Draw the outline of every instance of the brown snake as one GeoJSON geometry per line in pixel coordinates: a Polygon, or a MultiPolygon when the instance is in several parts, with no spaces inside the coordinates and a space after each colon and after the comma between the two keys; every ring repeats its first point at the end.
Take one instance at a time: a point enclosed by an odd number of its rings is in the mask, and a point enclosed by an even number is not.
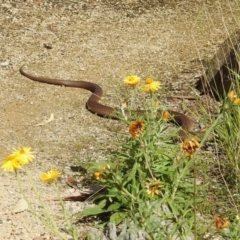
{"type": "MultiPolygon", "coordinates": [[[[204,74],[202,75],[197,83],[196,88],[201,92],[205,92],[212,91],[211,89],[212,87],[216,89],[220,95],[228,92],[232,84],[233,74],[233,70],[239,70],[236,72],[239,72],[240,67],[238,62],[238,58],[240,54],[240,30],[233,33],[221,44],[219,49],[210,61],[209,60],[208,66],[204,74]]],[[[86,103],[86,107],[89,111],[98,115],[102,117],[107,117],[115,119],[119,119],[115,113],[120,111],[116,109],[99,103],[103,95],[103,91],[101,87],[97,84],[85,81],[78,81],[64,80],[54,79],[43,77],[34,76],[29,74],[24,71],[22,66],[20,69],[20,73],[24,76],[34,81],[56,85],[61,85],[69,87],[83,88],[92,92],[92,94],[89,98],[86,103]]],[[[183,131],[179,131],[181,138],[185,138],[188,136],[187,132],[189,133],[193,132],[194,126],[194,121],[187,116],[177,111],[167,110],[172,117],[173,122],[182,127],[183,131]]],[[[161,112],[159,112],[156,117],[161,116],[161,112]]],[[[140,112],[141,116],[142,111],[136,111],[136,113],[140,112]]]]}
{"type": "MultiPolygon", "coordinates": [[[[86,107],[89,111],[98,115],[102,117],[108,117],[114,119],[118,119],[118,117],[114,113],[118,111],[119,112],[120,111],[116,109],[99,103],[100,100],[103,95],[103,91],[101,87],[97,84],[85,81],[78,81],[66,80],[54,79],[43,77],[34,76],[27,73],[23,70],[23,66],[22,66],[19,71],[24,76],[34,81],[36,81],[49,84],[58,85],[69,87],[81,88],[84,89],[88,90],[92,92],[92,94],[89,98],[86,103],[86,107]]],[[[187,116],[181,113],[176,111],[168,110],[169,114],[172,116],[173,122],[182,127],[183,130],[187,132],[192,132],[194,127],[194,122],[187,116]]]]}

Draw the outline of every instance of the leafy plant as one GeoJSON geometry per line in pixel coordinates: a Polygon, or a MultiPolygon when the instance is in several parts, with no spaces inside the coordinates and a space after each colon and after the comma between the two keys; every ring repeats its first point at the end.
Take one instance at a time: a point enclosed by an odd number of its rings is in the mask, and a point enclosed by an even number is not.
{"type": "MultiPolygon", "coordinates": [[[[94,198],[95,207],[87,208],[77,215],[80,218],[94,215],[109,214],[109,221],[117,223],[128,221],[132,221],[141,229],[147,232],[151,239],[172,237],[177,235],[184,236],[192,232],[194,224],[194,202],[203,201],[194,193],[194,163],[193,156],[198,147],[198,143],[194,139],[186,141],[192,144],[185,144],[187,155],[182,152],[181,145],[175,142],[171,141],[172,133],[166,134],[167,124],[163,114],[157,119],[153,116],[159,115],[159,109],[153,107],[155,100],[153,92],[150,92],[148,101],[145,105],[145,115],[137,116],[135,121],[128,121],[130,136],[126,137],[124,141],[119,143],[117,151],[111,153],[107,161],[102,164],[91,163],[90,168],[93,174],[105,190],[97,194],[94,198]]],[[[168,120],[171,116],[168,113],[168,120]]]]}

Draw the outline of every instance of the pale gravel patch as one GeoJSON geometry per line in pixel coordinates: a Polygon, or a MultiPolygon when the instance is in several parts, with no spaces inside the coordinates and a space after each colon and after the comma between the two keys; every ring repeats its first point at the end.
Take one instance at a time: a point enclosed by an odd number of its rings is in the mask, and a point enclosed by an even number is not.
{"type": "MultiPolygon", "coordinates": [[[[165,88],[173,93],[178,92],[189,93],[195,81],[194,77],[202,73],[202,66],[199,60],[213,55],[215,51],[226,36],[226,27],[231,32],[236,26],[237,20],[231,12],[238,11],[234,7],[234,1],[218,1],[219,5],[213,1],[140,1],[134,0],[122,1],[66,1],[59,3],[55,1],[10,1],[0,1],[0,20],[1,24],[0,37],[1,44],[0,51],[0,63],[9,61],[9,65],[0,67],[1,92],[0,97],[2,111],[0,112],[1,124],[0,132],[1,142],[0,147],[1,159],[7,156],[14,147],[31,146],[36,152],[36,160],[30,168],[45,200],[52,196],[48,187],[38,182],[40,173],[56,166],[63,170],[71,173],[68,167],[78,162],[85,162],[90,160],[101,161],[105,159],[105,150],[111,148],[111,143],[121,126],[118,122],[107,119],[101,119],[85,110],[85,103],[90,93],[84,90],[60,87],[37,83],[26,79],[19,74],[18,70],[21,65],[27,63],[26,70],[34,74],[58,78],[88,80],[100,84],[106,92],[102,102],[111,106],[119,106],[125,97],[121,86],[123,77],[129,74],[138,74],[144,77],[152,76],[163,82],[165,88]],[[43,126],[34,127],[52,114],[56,117],[53,121],[43,126]],[[44,44],[53,48],[45,49],[44,44]]],[[[1,198],[0,231],[1,239],[30,239],[45,233],[49,235],[46,229],[27,212],[12,215],[11,210],[21,197],[13,174],[5,173],[0,171],[0,194],[1,198]]],[[[59,214],[59,209],[55,202],[49,205],[53,214],[59,214]]],[[[66,188],[63,176],[61,180],[62,190],[66,188]]],[[[33,196],[31,189],[27,189],[28,195],[33,196]]],[[[67,207],[71,208],[71,203],[67,203],[67,207]]],[[[79,226],[81,232],[85,226],[79,226]]]]}

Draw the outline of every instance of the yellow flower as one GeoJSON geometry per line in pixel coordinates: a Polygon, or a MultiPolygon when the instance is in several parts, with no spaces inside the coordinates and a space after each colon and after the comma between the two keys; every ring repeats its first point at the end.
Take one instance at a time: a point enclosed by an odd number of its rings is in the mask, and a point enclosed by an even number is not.
{"type": "Polygon", "coordinates": [[[135,86],[140,82],[141,78],[135,75],[133,75],[125,77],[123,81],[124,81],[124,83],[130,86],[135,86]]]}
{"type": "Polygon", "coordinates": [[[132,122],[129,127],[129,132],[133,138],[137,138],[141,135],[144,130],[145,127],[143,122],[138,120],[133,122],[132,122]]]}
{"type": "Polygon", "coordinates": [[[214,217],[214,224],[216,228],[221,230],[226,229],[227,229],[230,223],[229,222],[227,217],[218,215],[219,214],[215,214],[214,217]]]}
{"type": "Polygon", "coordinates": [[[147,191],[147,195],[148,194],[152,196],[159,194],[159,188],[160,190],[163,186],[160,182],[160,181],[156,179],[152,179],[151,181],[150,179],[150,182],[146,184],[147,191]]]}
{"type": "Polygon", "coordinates": [[[233,104],[237,105],[240,104],[240,98],[237,98],[233,100],[233,104]]]}
{"type": "Polygon", "coordinates": [[[199,148],[199,143],[194,139],[196,138],[191,138],[193,139],[187,139],[182,143],[181,147],[185,153],[189,154],[192,158],[193,153],[199,148]]]}
{"type": "Polygon", "coordinates": [[[240,98],[238,98],[234,90],[232,90],[228,93],[228,97],[232,103],[237,105],[240,104],[240,98]]]}
{"type": "Polygon", "coordinates": [[[50,170],[49,171],[42,174],[40,178],[41,180],[42,181],[47,183],[51,183],[58,179],[59,175],[60,177],[61,172],[57,170],[52,169],[50,170]]]}
{"type": "Polygon", "coordinates": [[[141,87],[140,85],[140,90],[146,92],[151,92],[149,93],[155,92],[160,89],[161,89],[161,86],[159,81],[154,81],[153,79],[149,78],[148,77],[145,81],[145,82],[141,87]]]}
{"type": "Polygon", "coordinates": [[[155,102],[153,107],[155,108],[159,108],[160,104],[160,103],[161,102],[157,101],[155,102]]]}
{"type": "Polygon", "coordinates": [[[95,172],[94,174],[97,180],[100,180],[104,178],[104,174],[100,172],[95,172]]]}
{"type": "Polygon", "coordinates": [[[21,168],[22,165],[16,157],[15,155],[9,155],[2,163],[2,164],[1,168],[5,171],[15,171],[20,168],[21,168]]]}
{"type": "Polygon", "coordinates": [[[110,166],[108,163],[105,167],[103,166],[99,166],[99,171],[94,173],[95,177],[97,180],[101,180],[101,179],[105,178],[104,171],[104,170],[108,169],[106,170],[110,170],[110,166]]]}
{"type": "Polygon", "coordinates": [[[231,90],[228,94],[228,98],[232,101],[236,98],[237,98],[237,96],[234,90],[231,90]]]}
{"type": "Polygon", "coordinates": [[[25,147],[21,148],[16,150],[17,149],[15,149],[12,155],[14,155],[17,159],[18,157],[18,159],[21,164],[21,165],[25,165],[28,164],[28,163],[33,161],[34,155],[33,157],[33,152],[31,151],[31,147],[25,147]]]}
{"type": "Polygon", "coordinates": [[[25,147],[21,148],[16,150],[16,148],[13,153],[6,158],[2,163],[1,169],[2,167],[4,171],[15,171],[20,168],[21,168],[22,165],[25,165],[32,161],[34,157],[30,147],[25,147]]]}

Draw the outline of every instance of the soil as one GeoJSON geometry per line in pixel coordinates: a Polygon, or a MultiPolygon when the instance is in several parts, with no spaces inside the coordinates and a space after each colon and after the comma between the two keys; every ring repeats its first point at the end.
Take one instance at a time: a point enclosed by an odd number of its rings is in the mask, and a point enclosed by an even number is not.
{"type": "MultiPolygon", "coordinates": [[[[162,82],[166,94],[159,98],[173,108],[181,111],[181,102],[166,102],[165,95],[194,95],[194,83],[203,70],[202,60],[211,58],[225,38],[238,28],[239,7],[237,1],[191,0],[81,0],[62,1],[48,0],[28,0],[22,1],[0,0],[0,62],[1,100],[0,155],[2,160],[16,148],[31,146],[35,153],[35,159],[28,169],[44,200],[53,199],[56,195],[52,188],[38,181],[40,174],[52,167],[60,169],[63,173],[59,185],[62,192],[69,189],[65,181],[66,176],[77,174],[71,171],[71,166],[83,164],[88,161],[101,161],[105,159],[105,152],[111,145],[122,125],[113,120],[100,118],[85,110],[85,103],[90,93],[85,90],[55,86],[34,82],[20,75],[19,68],[25,64],[25,70],[32,74],[63,79],[86,80],[100,84],[105,92],[102,103],[112,106],[120,106],[126,96],[122,81],[125,76],[135,74],[145,78],[150,76],[162,82]],[[52,121],[42,124],[44,120],[49,119],[52,113],[54,117],[52,121]]],[[[0,171],[0,239],[18,240],[33,239],[41,235],[43,239],[59,239],[53,235],[28,211],[13,213],[14,205],[22,198],[14,174],[0,171]]],[[[29,180],[24,171],[19,171],[29,201],[41,212],[41,209],[29,180]]],[[[47,204],[58,225],[64,226],[60,213],[58,202],[51,201],[47,204]]],[[[84,206],[79,203],[67,203],[67,208],[71,213],[79,211],[84,206]]],[[[83,239],[86,232],[86,225],[82,224],[78,229],[83,239]]]]}

